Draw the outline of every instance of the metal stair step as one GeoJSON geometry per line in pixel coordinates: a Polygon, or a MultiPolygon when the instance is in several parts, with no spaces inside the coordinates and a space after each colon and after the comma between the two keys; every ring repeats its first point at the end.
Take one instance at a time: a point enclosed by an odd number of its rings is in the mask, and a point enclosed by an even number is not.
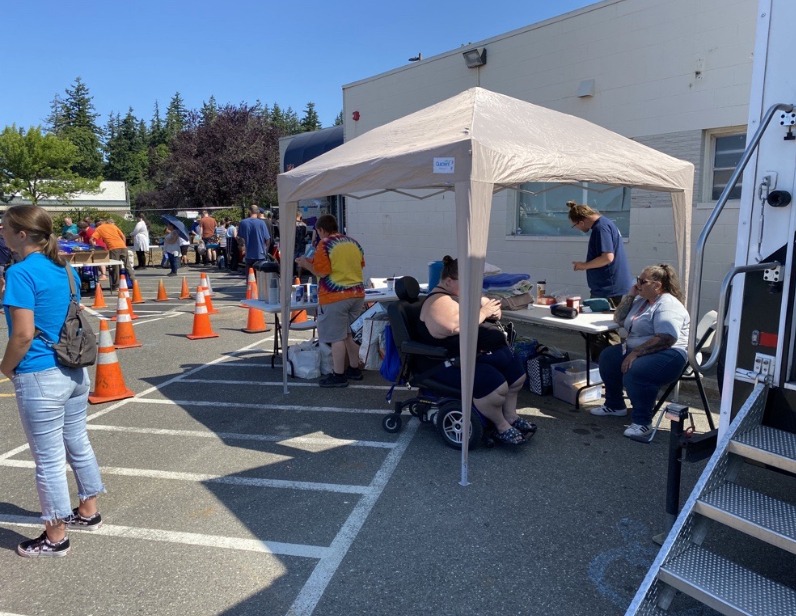
{"type": "Polygon", "coordinates": [[[695,505],[694,511],[730,527],[792,553],[796,554],[796,506],[733,483],[727,482],[701,497],[695,505]]]}
{"type": "Polygon", "coordinates": [[[685,551],[662,566],[658,575],[660,580],[723,614],[766,616],[781,616],[787,614],[796,614],[796,591],[773,581],[696,545],[692,545],[685,551]]]}
{"type": "Polygon", "coordinates": [[[728,451],[752,460],[796,474],[796,434],[779,430],[766,426],[759,426],[749,431],[736,436],[728,445],[728,451]]]}

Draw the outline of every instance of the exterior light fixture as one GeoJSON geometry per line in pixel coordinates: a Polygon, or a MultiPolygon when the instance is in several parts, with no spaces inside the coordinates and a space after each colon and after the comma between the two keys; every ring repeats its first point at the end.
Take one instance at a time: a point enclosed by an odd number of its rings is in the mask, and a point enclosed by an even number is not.
{"type": "Polygon", "coordinates": [[[487,49],[483,47],[477,47],[479,48],[474,48],[462,53],[468,68],[476,68],[485,65],[487,60],[487,49]]]}

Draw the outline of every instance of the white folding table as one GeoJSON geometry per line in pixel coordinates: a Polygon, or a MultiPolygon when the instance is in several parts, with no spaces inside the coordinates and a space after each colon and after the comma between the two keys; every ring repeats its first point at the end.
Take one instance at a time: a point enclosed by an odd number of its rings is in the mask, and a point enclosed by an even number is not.
{"type": "Polygon", "coordinates": [[[620,327],[613,319],[613,313],[581,313],[573,319],[557,317],[552,314],[549,306],[538,305],[534,304],[527,309],[503,312],[502,318],[506,319],[578,332],[584,336],[586,347],[586,384],[578,389],[575,398],[575,408],[579,409],[579,396],[581,392],[591,386],[590,377],[591,360],[590,349],[594,336],[611,331],[616,330],[620,327]]]}

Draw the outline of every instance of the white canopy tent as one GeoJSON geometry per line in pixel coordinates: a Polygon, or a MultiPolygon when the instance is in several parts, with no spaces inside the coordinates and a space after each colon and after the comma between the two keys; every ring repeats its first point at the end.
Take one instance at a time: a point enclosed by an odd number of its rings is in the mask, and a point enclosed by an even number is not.
{"type": "MultiPolygon", "coordinates": [[[[668,156],[589,122],[481,88],[473,88],[441,102],[374,129],[278,177],[280,217],[284,222],[295,219],[298,200],[367,192],[395,191],[418,197],[411,191],[454,191],[460,290],[462,409],[471,409],[478,317],[493,192],[527,182],[575,183],[584,181],[670,192],[674,217],[674,233],[683,288],[687,288],[690,247],[691,208],[694,172],[693,164],[668,156]]],[[[282,301],[282,336],[286,346],[289,332],[289,293],[292,271],[290,259],[281,260],[282,301]]],[[[293,255],[295,235],[283,233],[281,254],[293,255]]],[[[462,447],[461,484],[468,484],[468,450],[462,447]]],[[[287,366],[283,370],[284,389],[287,393],[287,366]]],[[[469,413],[465,412],[465,435],[469,430],[469,413]]]]}

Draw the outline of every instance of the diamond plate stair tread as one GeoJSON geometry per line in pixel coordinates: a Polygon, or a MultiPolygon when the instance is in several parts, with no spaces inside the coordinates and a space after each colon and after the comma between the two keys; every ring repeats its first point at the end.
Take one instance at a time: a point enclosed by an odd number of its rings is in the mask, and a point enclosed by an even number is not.
{"type": "MultiPolygon", "coordinates": [[[[796,554],[796,506],[733,483],[725,483],[699,499],[696,511],[739,530],[744,530],[744,523],[751,524],[762,529],[762,534],[772,533],[777,536],[773,543],[796,554]],[[738,519],[739,524],[727,520],[727,515],[738,519]],[[708,505],[705,509],[701,504],[708,505]],[[719,510],[715,512],[711,508],[719,510]]],[[[760,532],[755,532],[755,536],[762,538],[760,532]]]]}
{"type": "Polygon", "coordinates": [[[723,613],[738,614],[752,614],[762,616],[781,616],[787,614],[796,614],[796,591],[766,578],[724,558],[693,544],[690,548],[663,566],[659,573],[660,580],[697,599],[723,613]]]}
{"type": "Polygon", "coordinates": [[[752,430],[737,436],[730,442],[728,450],[732,452],[790,472],[796,472],[796,434],[779,430],[765,426],[758,426],[752,430]],[[751,452],[748,448],[752,448],[751,452]]]}

